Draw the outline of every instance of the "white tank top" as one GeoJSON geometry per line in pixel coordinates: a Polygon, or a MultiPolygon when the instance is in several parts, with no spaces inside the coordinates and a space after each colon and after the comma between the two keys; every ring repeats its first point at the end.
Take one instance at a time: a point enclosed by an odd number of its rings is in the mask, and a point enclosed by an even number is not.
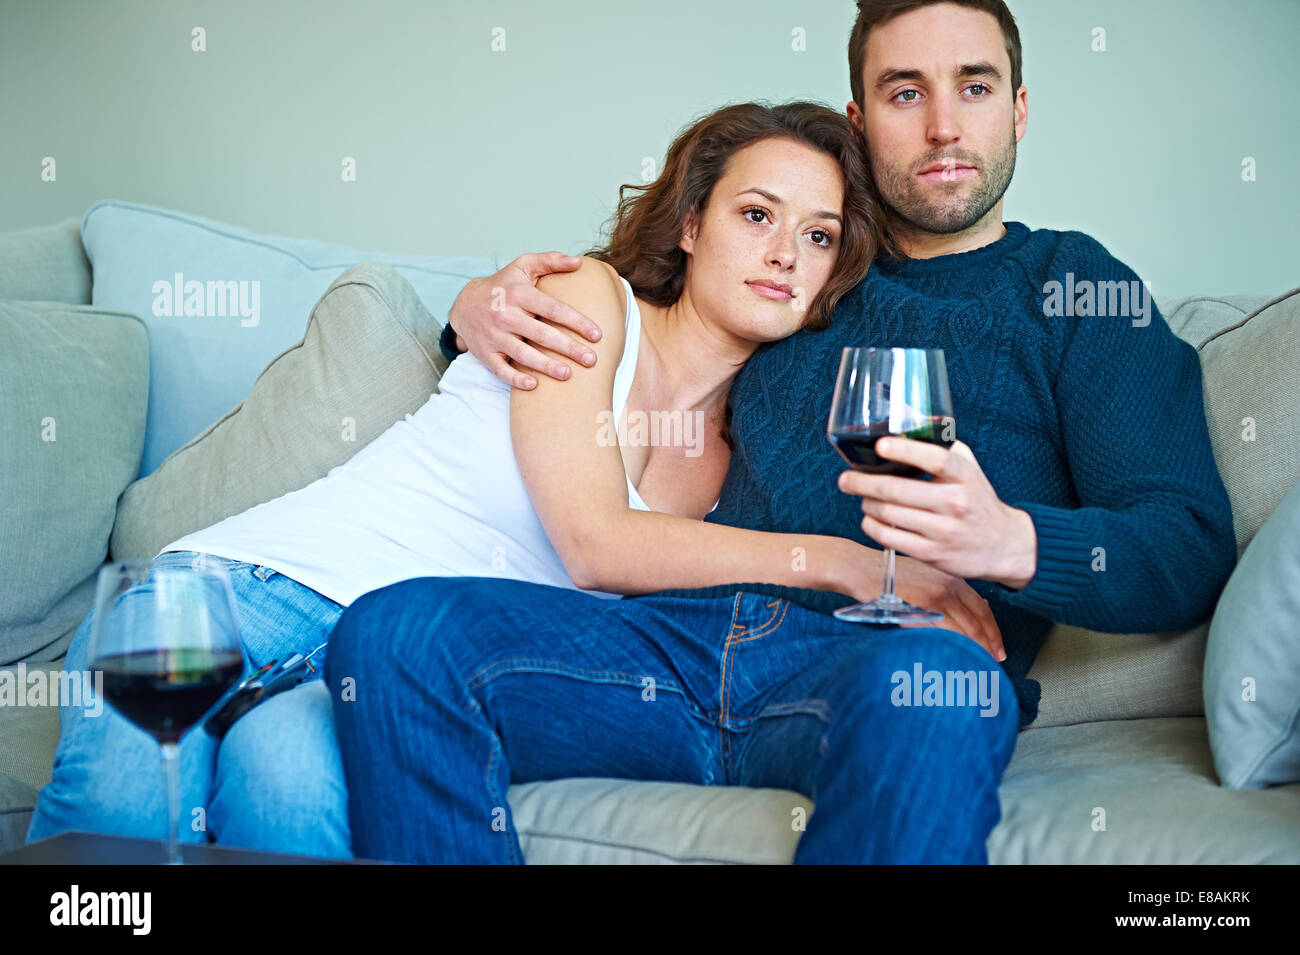
{"type": "MultiPolygon", "coordinates": [[[[510,388],[476,358],[466,353],[452,362],[435,393],[413,414],[408,414],[348,460],[308,486],[252,508],[167,545],[162,552],[185,550],[269,566],[346,607],[364,593],[407,579],[428,576],[466,576],[508,578],[576,589],[535,512],[515,459],[510,432],[510,388]]],[[[637,364],[642,319],[626,279],[626,344],[613,381],[614,421],[621,422],[637,364]]],[[[649,510],[628,479],[629,507],[649,510]]],[[[620,596],[591,590],[597,596],[620,596]]]]}

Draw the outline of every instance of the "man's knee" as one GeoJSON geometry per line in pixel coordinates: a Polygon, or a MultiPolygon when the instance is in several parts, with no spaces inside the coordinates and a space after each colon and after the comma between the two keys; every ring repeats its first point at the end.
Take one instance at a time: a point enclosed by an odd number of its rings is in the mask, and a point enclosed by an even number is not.
{"type": "Polygon", "coordinates": [[[1018,705],[1013,686],[1005,671],[980,645],[962,634],[938,628],[904,628],[893,634],[881,634],[865,651],[848,658],[839,673],[840,708],[854,709],[865,706],[902,717],[909,713],[941,711],[945,722],[957,727],[966,716],[987,724],[988,729],[1008,723],[1018,728],[1018,705]]]}

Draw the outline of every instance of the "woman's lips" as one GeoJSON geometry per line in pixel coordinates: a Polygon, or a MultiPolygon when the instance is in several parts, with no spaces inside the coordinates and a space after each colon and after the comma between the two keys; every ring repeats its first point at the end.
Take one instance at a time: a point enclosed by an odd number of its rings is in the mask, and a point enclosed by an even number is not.
{"type": "Polygon", "coordinates": [[[747,282],[746,285],[753,291],[766,298],[779,301],[787,301],[793,298],[791,292],[752,282],[747,282]]]}

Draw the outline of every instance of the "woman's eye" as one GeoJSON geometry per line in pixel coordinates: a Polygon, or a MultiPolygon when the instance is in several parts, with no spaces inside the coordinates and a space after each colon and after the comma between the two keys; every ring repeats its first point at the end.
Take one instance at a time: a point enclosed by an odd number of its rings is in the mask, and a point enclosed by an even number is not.
{"type": "Polygon", "coordinates": [[[832,236],[827,232],[823,230],[815,230],[808,235],[816,245],[829,246],[833,240],[832,236]]]}
{"type": "Polygon", "coordinates": [[[748,209],[743,212],[748,217],[751,222],[760,223],[767,220],[766,219],[767,214],[763,209],[748,209]],[[753,218],[756,216],[760,218],[753,218]]]}

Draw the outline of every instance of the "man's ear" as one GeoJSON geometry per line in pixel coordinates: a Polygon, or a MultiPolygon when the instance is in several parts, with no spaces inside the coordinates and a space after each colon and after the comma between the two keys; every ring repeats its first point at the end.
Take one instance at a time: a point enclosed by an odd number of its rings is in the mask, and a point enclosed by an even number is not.
{"type": "Polygon", "coordinates": [[[865,118],[861,108],[856,102],[851,100],[846,107],[846,116],[861,134],[864,130],[865,118]]]}
{"type": "Polygon", "coordinates": [[[687,217],[682,229],[682,236],[679,242],[679,248],[687,254],[694,254],[694,243],[698,237],[699,223],[698,216],[694,213],[690,213],[687,217]]]}

